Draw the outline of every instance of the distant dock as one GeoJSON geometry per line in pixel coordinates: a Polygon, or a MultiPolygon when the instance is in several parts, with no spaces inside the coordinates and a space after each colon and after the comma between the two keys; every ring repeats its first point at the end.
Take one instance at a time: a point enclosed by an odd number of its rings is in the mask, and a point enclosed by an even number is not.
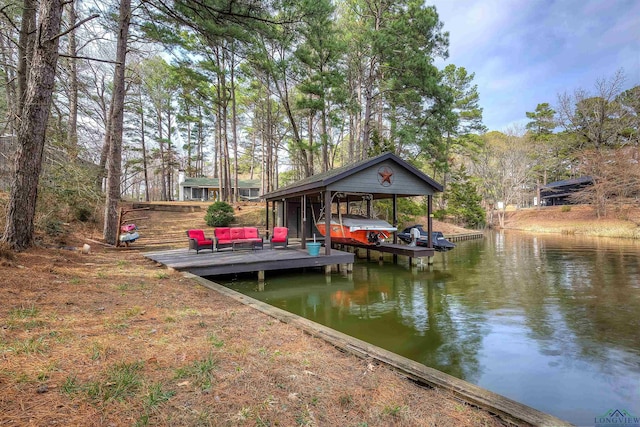
{"type": "Polygon", "coordinates": [[[461,234],[447,235],[445,236],[449,241],[454,242],[463,241],[468,240],[481,239],[484,237],[484,233],[479,231],[478,232],[474,232],[461,234]]]}

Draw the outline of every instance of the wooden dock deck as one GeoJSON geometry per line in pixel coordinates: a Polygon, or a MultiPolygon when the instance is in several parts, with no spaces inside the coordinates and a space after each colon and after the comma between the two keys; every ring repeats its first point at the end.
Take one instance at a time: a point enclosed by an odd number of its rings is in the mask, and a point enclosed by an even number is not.
{"type": "Polygon", "coordinates": [[[395,256],[400,255],[412,258],[434,257],[435,249],[418,246],[411,246],[404,244],[383,243],[378,246],[355,244],[332,243],[332,247],[340,249],[345,247],[350,248],[367,250],[367,258],[370,258],[370,251],[376,251],[380,253],[389,253],[395,256]]]}
{"type": "Polygon", "coordinates": [[[332,249],[331,255],[327,256],[321,252],[319,256],[310,256],[306,250],[291,247],[284,249],[269,249],[265,245],[265,249],[232,251],[224,250],[216,252],[203,251],[197,254],[194,250],[190,251],[186,248],[145,253],[145,257],[179,271],[185,271],[198,276],[210,276],[252,272],[258,272],[258,276],[263,278],[265,271],[315,267],[322,267],[329,268],[334,265],[341,265],[346,264],[348,270],[352,269],[355,257],[352,253],[332,249]]]}

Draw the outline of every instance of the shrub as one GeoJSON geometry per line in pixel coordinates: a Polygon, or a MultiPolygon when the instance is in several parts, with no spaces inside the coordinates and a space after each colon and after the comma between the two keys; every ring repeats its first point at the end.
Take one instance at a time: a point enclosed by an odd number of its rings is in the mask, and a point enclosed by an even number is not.
{"type": "Polygon", "coordinates": [[[222,227],[230,225],[234,220],[234,211],[232,206],[225,202],[220,201],[214,203],[210,205],[205,216],[205,221],[208,226],[215,227],[222,227]]]}
{"type": "Polygon", "coordinates": [[[73,211],[74,217],[77,220],[81,222],[87,222],[93,219],[93,213],[91,209],[85,206],[76,206],[73,211]]]}
{"type": "Polygon", "coordinates": [[[561,208],[561,212],[570,212],[571,210],[571,206],[567,205],[563,205],[561,208]]]}

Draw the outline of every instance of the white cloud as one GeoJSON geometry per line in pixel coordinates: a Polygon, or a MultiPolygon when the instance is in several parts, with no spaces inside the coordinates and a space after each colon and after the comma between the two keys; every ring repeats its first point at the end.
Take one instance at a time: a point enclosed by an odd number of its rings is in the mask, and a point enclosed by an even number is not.
{"type": "Polygon", "coordinates": [[[539,102],[554,103],[558,93],[584,87],[592,87],[598,78],[611,77],[620,67],[625,70],[629,87],[640,84],[640,0],[597,0],[527,1],[485,0],[461,1],[437,0],[435,4],[446,31],[450,32],[450,57],[446,62],[461,66],[476,74],[475,81],[479,88],[486,125],[492,129],[501,129],[514,122],[522,121],[526,111],[532,111],[539,102]]]}

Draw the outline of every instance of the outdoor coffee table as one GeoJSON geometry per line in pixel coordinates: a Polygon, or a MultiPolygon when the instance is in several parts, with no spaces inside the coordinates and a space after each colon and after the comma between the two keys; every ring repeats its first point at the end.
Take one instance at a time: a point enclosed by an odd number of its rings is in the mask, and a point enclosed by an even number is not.
{"type": "Polygon", "coordinates": [[[241,250],[255,250],[257,246],[259,246],[260,242],[255,241],[241,240],[235,240],[237,241],[232,241],[232,251],[241,250]]]}

